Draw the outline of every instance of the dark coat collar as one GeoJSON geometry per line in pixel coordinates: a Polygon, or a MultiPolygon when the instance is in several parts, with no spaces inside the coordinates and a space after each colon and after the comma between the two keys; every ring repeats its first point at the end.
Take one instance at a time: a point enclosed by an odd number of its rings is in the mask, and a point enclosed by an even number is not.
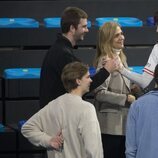
{"type": "Polygon", "coordinates": [[[73,48],[73,47],[70,41],[68,40],[70,39],[68,39],[60,33],[58,33],[57,36],[57,40],[62,41],[64,43],[66,43],[64,44],[71,48],[73,48]]]}

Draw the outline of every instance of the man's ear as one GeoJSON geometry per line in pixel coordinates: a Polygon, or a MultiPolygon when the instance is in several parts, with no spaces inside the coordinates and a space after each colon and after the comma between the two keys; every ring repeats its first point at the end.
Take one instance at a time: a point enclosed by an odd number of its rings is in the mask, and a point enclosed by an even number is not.
{"type": "Polygon", "coordinates": [[[72,25],[70,25],[70,31],[73,32],[75,31],[75,27],[72,25]]]}
{"type": "Polygon", "coordinates": [[[79,87],[81,84],[81,80],[80,79],[76,79],[76,82],[79,87]]]}

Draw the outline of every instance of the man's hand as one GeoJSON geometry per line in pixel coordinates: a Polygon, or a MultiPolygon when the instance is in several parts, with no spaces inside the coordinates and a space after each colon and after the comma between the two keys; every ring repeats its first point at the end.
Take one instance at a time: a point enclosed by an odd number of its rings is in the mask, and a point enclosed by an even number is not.
{"type": "Polygon", "coordinates": [[[59,149],[63,147],[63,141],[64,143],[62,132],[60,132],[62,131],[58,132],[56,136],[51,138],[50,142],[49,142],[51,147],[57,150],[61,150],[59,149]]]}
{"type": "Polygon", "coordinates": [[[102,60],[102,64],[105,69],[110,73],[114,71],[119,69],[120,65],[120,58],[118,57],[116,57],[112,59],[110,58],[103,58],[102,60]]]}

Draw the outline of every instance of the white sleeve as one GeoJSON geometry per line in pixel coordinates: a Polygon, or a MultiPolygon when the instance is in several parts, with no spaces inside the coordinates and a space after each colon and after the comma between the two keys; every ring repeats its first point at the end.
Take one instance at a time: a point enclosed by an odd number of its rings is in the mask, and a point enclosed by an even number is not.
{"type": "Polygon", "coordinates": [[[33,144],[37,146],[42,146],[46,148],[50,148],[49,142],[51,138],[51,136],[50,136],[45,132],[44,131],[43,125],[42,122],[45,122],[46,123],[45,117],[47,110],[48,107],[45,106],[45,107],[35,114],[22,126],[21,131],[21,132],[24,136],[25,137],[33,144]]]}
{"type": "Polygon", "coordinates": [[[145,72],[153,76],[154,75],[154,71],[156,66],[158,63],[158,44],[156,44],[153,48],[151,53],[148,59],[148,61],[144,68],[144,72],[145,72]]]}
{"type": "Polygon", "coordinates": [[[123,75],[133,82],[139,85],[140,87],[145,88],[149,85],[153,78],[153,76],[149,74],[144,71],[143,74],[139,74],[131,71],[125,68],[124,68],[120,71],[122,75],[123,75]]]}
{"type": "Polygon", "coordinates": [[[153,78],[155,68],[158,63],[158,44],[155,44],[149,57],[148,60],[147,64],[145,65],[143,74],[139,74],[131,71],[124,68],[122,68],[124,69],[120,71],[122,75],[123,75],[133,82],[139,85],[140,87],[145,88],[149,85],[153,78]]]}

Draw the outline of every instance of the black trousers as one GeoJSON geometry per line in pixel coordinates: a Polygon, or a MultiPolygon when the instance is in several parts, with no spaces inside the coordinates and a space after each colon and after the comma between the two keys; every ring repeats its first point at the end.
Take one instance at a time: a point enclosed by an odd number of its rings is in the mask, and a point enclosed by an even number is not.
{"type": "Polygon", "coordinates": [[[102,139],[104,154],[104,158],[125,158],[125,136],[115,135],[102,134],[102,139]]]}

